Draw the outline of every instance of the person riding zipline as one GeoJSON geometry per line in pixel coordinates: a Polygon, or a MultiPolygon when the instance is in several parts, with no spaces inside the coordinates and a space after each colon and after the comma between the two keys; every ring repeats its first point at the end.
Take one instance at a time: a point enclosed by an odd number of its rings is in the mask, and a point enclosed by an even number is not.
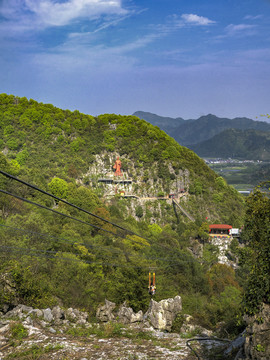
{"type": "Polygon", "coordinates": [[[152,296],[154,295],[156,291],[155,278],[155,271],[153,274],[153,281],[151,280],[151,276],[152,278],[150,271],[149,274],[149,283],[148,290],[150,295],[152,296]]]}

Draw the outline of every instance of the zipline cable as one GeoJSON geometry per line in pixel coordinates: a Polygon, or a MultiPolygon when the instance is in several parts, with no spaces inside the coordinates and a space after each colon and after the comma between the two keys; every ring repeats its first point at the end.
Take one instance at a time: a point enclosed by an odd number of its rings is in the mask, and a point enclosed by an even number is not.
{"type": "MultiPolygon", "coordinates": [[[[98,226],[81,220],[65,214],[53,209],[49,208],[45,206],[31,201],[27,199],[26,199],[2,189],[0,189],[0,193],[1,192],[10,196],[12,196],[18,199],[31,204],[52,212],[53,212],[76,221],[78,221],[82,223],[93,227],[100,230],[104,231],[113,235],[117,237],[119,237],[123,239],[126,239],[126,236],[116,233],[113,232],[109,230],[107,230],[98,226]]],[[[129,238],[128,239],[129,241],[142,245],[142,243],[133,239],[129,238]]],[[[149,243],[150,243],[149,240],[141,236],[134,233],[133,234],[145,240],[149,243]]]]}
{"type": "MultiPolygon", "coordinates": [[[[0,246],[0,249],[5,252],[9,252],[13,253],[14,252],[24,254],[28,256],[46,257],[51,258],[57,260],[64,260],[71,261],[80,262],[88,264],[93,264],[101,266],[119,267],[130,268],[139,268],[148,269],[148,265],[126,265],[118,264],[114,263],[114,264],[102,262],[92,261],[80,259],[70,259],[72,258],[54,256],[60,254],[64,254],[61,252],[57,252],[49,250],[39,250],[26,248],[22,248],[6,246],[0,246]],[[34,254],[28,254],[29,251],[33,253],[34,254]]],[[[72,255],[79,255],[81,254],[69,253],[72,255]]]]}
{"type": "Polygon", "coordinates": [[[56,210],[52,209],[40,204],[36,203],[24,198],[6,191],[1,189],[0,188],[0,192],[1,192],[10,196],[12,196],[18,199],[28,203],[32,205],[37,206],[41,208],[52,212],[57,214],[68,218],[79,222],[90,226],[95,228],[96,229],[101,230],[103,231],[122,238],[126,238],[122,235],[120,235],[108,230],[107,230],[95,225],[76,218],[66,214],[60,212],[56,210]]]}
{"type": "Polygon", "coordinates": [[[1,170],[0,169],[0,173],[5,176],[9,178],[19,182],[38,191],[55,199],[75,208],[101,220],[112,225],[133,235],[135,235],[148,241],[148,240],[132,231],[121,226],[108,220],[101,217],[82,208],[65,200],[58,197],[41,189],[38,187],[18,178],[1,170]]]}
{"type": "MultiPolygon", "coordinates": [[[[103,246],[101,246],[93,244],[86,244],[83,242],[77,242],[76,240],[72,240],[64,238],[57,238],[52,235],[48,234],[40,233],[24,229],[8,226],[9,225],[0,224],[0,227],[5,228],[9,229],[7,230],[12,230],[20,232],[29,233],[29,234],[38,236],[51,238],[53,240],[62,244],[80,245],[84,245],[87,249],[92,250],[95,248],[108,251],[108,252],[112,252],[117,253],[123,255],[123,251],[120,249],[114,249],[103,246]]],[[[154,260],[166,262],[170,263],[171,262],[176,261],[174,260],[169,260],[162,258],[152,257],[148,257],[144,259],[147,260],[154,260]]],[[[177,258],[180,258],[182,261],[187,262],[197,262],[197,259],[186,260],[182,260],[181,256],[185,258],[186,259],[186,255],[183,255],[177,254],[177,258]]],[[[124,253],[127,255],[134,255],[131,253],[124,253]]]]}
{"type": "MultiPolygon", "coordinates": [[[[21,183],[43,193],[77,209],[95,217],[101,219],[101,220],[110,224],[139,237],[145,240],[150,244],[152,243],[149,240],[135,233],[128,229],[122,227],[101,217],[79,207],[60,198],[41,189],[22,180],[17,178],[16,177],[1,170],[0,169],[0,173],[5,176],[21,183]]],[[[50,211],[71,219],[93,227],[100,230],[111,234],[115,236],[120,238],[125,239],[126,237],[117,233],[104,229],[98,226],[81,220],[52,209],[40,204],[36,203],[24,198],[20,197],[19,196],[0,189],[0,192],[4,193],[31,204],[50,211]]],[[[163,245],[159,244],[151,244],[154,245],[169,250],[169,248],[163,245]]],[[[165,261],[161,258],[150,258],[146,260],[160,260],[165,261]]],[[[133,242],[142,245],[141,243],[137,241],[132,239],[127,239],[133,242]]],[[[195,260],[187,262],[196,262],[195,260]]]]}
{"type": "MultiPolygon", "coordinates": [[[[37,187],[37,186],[27,183],[27,182],[17,178],[16,177],[1,170],[0,169],[0,174],[19,182],[34,189],[54,198],[60,201],[77,209],[95,217],[101,219],[101,220],[119,228],[131,234],[139,237],[144,240],[145,240],[150,243],[149,239],[146,238],[130,230],[116,224],[110,221],[92,213],[73,204],[66,201],[37,187]]],[[[159,244],[158,246],[168,249],[166,246],[159,244]]],[[[128,239],[131,241],[136,243],[136,242],[140,244],[140,243],[132,239],[128,239]]],[[[118,236],[117,234],[113,233],[116,236],[118,236]]],[[[50,210],[50,207],[46,209],[50,210]]],[[[109,231],[107,230],[103,230],[107,232],[109,231]]],[[[124,238],[125,237],[121,236],[120,237],[124,238]]]]}
{"type": "MultiPolygon", "coordinates": [[[[59,252],[50,250],[42,250],[26,248],[14,247],[10,246],[6,246],[2,245],[4,246],[0,246],[0,249],[5,252],[15,252],[27,255],[27,256],[31,256],[34,254],[30,254],[27,252],[31,252],[33,253],[37,256],[43,255],[57,260],[61,260],[62,259],[72,261],[81,262],[89,264],[94,264],[102,266],[120,267],[129,268],[140,268],[149,269],[149,265],[129,265],[115,264],[117,263],[111,264],[112,263],[102,262],[92,261],[81,259],[75,259],[60,257],[56,255],[61,254],[63,254],[63,252],[59,252]]],[[[75,253],[68,253],[71,255],[77,255],[81,256],[81,254],[75,253]]],[[[177,263],[172,263],[174,264],[168,265],[168,266],[172,267],[177,263]]],[[[160,267],[156,266],[155,269],[161,269],[160,267]]]]}
{"type": "MultiPolygon", "coordinates": [[[[14,197],[18,199],[36,206],[41,208],[55,213],[79,222],[85,224],[113,235],[116,237],[119,237],[123,239],[126,239],[126,236],[110,231],[95,225],[76,218],[69,215],[65,214],[53,209],[49,208],[45,206],[31,201],[27,199],[23,198],[19,196],[8,192],[4,190],[0,189],[0,192],[14,197]]],[[[128,238],[129,241],[142,245],[141,242],[135,240],[130,238],[128,238]]]]}
{"type": "Polygon", "coordinates": [[[93,244],[85,244],[84,242],[75,240],[68,239],[60,237],[58,238],[53,236],[53,235],[41,233],[29,230],[13,227],[7,225],[1,224],[0,223],[0,227],[5,228],[10,231],[14,231],[26,233],[44,238],[45,237],[49,238],[54,241],[58,242],[61,244],[79,245],[83,245],[90,250],[94,249],[92,248],[97,248],[105,250],[112,252],[121,253],[122,255],[122,251],[119,249],[110,249],[104,246],[101,246],[93,244]]]}

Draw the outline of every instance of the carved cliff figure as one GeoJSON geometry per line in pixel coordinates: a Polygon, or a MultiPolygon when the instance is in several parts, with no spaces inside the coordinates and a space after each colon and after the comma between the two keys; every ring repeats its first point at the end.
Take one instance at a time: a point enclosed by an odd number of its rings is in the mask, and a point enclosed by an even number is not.
{"type": "Polygon", "coordinates": [[[113,167],[115,170],[115,176],[121,176],[123,175],[121,171],[121,162],[119,158],[118,156],[113,167]]]}

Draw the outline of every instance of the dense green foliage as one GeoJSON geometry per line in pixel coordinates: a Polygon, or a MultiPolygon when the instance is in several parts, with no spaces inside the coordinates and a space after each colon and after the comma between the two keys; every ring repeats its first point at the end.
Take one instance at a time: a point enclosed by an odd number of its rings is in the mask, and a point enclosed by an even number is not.
{"type": "Polygon", "coordinates": [[[99,216],[143,236],[130,235],[116,227],[26,186],[0,175],[0,184],[2,189],[46,207],[40,208],[0,192],[0,210],[1,214],[0,231],[1,246],[0,261],[0,288],[0,304],[22,302],[33,306],[44,307],[59,303],[63,305],[84,308],[93,313],[98,305],[106,298],[119,304],[126,300],[135,311],[140,309],[145,310],[149,302],[147,289],[149,268],[157,270],[157,300],[180,294],[184,300],[184,309],[205,324],[213,327],[216,323],[233,317],[239,307],[241,289],[235,278],[235,274],[226,268],[213,267],[217,259],[207,255],[202,259],[195,259],[189,250],[190,240],[199,237],[204,238],[204,223],[206,216],[214,222],[227,222],[236,227],[242,223],[244,206],[242,197],[190,150],[181,146],[159,129],[136,117],[107,114],[96,117],[60,109],[31,100],[1,94],[0,99],[0,163],[1,169],[99,216]],[[136,188],[153,187],[159,182],[156,194],[167,194],[175,178],[174,172],[185,171],[189,174],[189,194],[184,205],[196,220],[193,224],[175,212],[169,202],[149,201],[143,205],[133,200],[116,196],[109,202],[101,198],[102,192],[94,181],[90,187],[89,166],[94,162],[95,156],[101,153],[124,156],[123,170],[131,161],[134,167],[133,179],[143,172],[136,188]],[[150,224],[153,217],[161,222],[150,224]],[[154,164],[159,172],[153,174],[154,164]],[[82,220],[77,222],[70,217],[82,220]]]}
{"type": "Polygon", "coordinates": [[[262,303],[270,304],[270,243],[269,239],[270,229],[270,198],[258,189],[247,199],[247,207],[246,216],[244,237],[250,251],[247,257],[250,269],[248,284],[244,299],[246,313],[251,314],[258,312],[262,303]]]}

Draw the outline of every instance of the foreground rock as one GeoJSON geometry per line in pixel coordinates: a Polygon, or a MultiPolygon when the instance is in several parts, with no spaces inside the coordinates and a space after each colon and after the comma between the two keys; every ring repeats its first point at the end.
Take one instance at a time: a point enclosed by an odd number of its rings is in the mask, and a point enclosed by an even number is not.
{"type": "Polygon", "coordinates": [[[158,330],[157,328],[170,329],[173,317],[182,309],[181,298],[178,297],[157,302],[152,300],[147,313],[143,316],[142,312],[135,313],[125,302],[117,310],[114,303],[107,301],[100,308],[98,312],[102,319],[103,323],[89,323],[88,314],[73,308],[63,309],[58,306],[51,309],[36,309],[23,305],[19,305],[4,314],[0,314],[0,360],[13,358],[24,359],[36,358],[44,360],[74,359],[79,360],[103,360],[108,359],[117,360],[145,360],[149,359],[162,360],[198,360],[192,349],[196,351],[202,360],[209,359],[207,351],[211,353],[213,360],[213,352],[217,353],[219,359],[233,360],[232,354],[238,346],[238,340],[229,346],[221,359],[220,355],[225,347],[222,340],[215,340],[201,328],[197,327],[199,337],[189,340],[189,347],[187,343],[187,331],[196,329],[192,319],[189,315],[185,315],[186,320],[182,327],[184,330],[183,334],[170,333],[158,330]],[[202,337],[207,341],[201,343],[202,337]],[[121,319],[122,323],[117,322],[121,319]]]}
{"type": "Polygon", "coordinates": [[[252,360],[250,359],[263,360],[270,360],[270,305],[264,304],[260,312],[254,316],[245,318],[248,325],[246,329],[244,349],[243,355],[238,359],[252,360]]]}
{"type": "Polygon", "coordinates": [[[33,323],[33,319],[39,319],[43,323],[54,325],[59,325],[71,323],[76,323],[80,325],[86,324],[88,316],[88,313],[80,311],[79,310],[70,308],[66,310],[61,309],[59,306],[55,306],[55,307],[51,309],[50,308],[39,310],[41,309],[34,309],[30,307],[20,304],[13,309],[2,316],[2,319],[17,318],[23,320],[27,319],[30,324],[33,323]]]}
{"type": "Polygon", "coordinates": [[[154,329],[161,330],[171,331],[172,326],[175,318],[182,310],[182,302],[180,296],[176,296],[175,298],[166,299],[159,302],[154,301],[156,300],[151,299],[149,308],[144,316],[141,310],[135,314],[132,308],[128,307],[126,303],[122,304],[118,310],[116,310],[116,304],[109,301],[105,299],[105,305],[98,307],[96,315],[97,319],[102,322],[117,321],[124,324],[128,324],[144,322],[148,322],[152,325],[154,329]]]}
{"type": "MultiPolygon", "coordinates": [[[[186,340],[181,338],[179,334],[164,333],[156,330],[140,321],[136,321],[142,318],[142,312],[136,314],[124,303],[117,312],[133,325],[124,326],[114,322],[99,324],[88,323],[87,313],[70,308],[66,310],[59,307],[43,309],[36,309],[23,305],[19,305],[5,314],[0,316],[0,359],[3,360],[11,358],[26,359],[38,358],[44,360],[57,360],[61,359],[90,360],[97,359],[101,360],[116,359],[126,360],[139,359],[174,360],[178,359],[191,360],[197,359],[186,345],[186,340]],[[134,321],[134,315],[137,320],[134,321]]],[[[107,311],[113,305],[107,303],[107,311]]]]}
{"type": "Polygon", "coordinates": [[[176,296],[174,299],[170,298],[171,299],[162,300],[159,302],[154,301],[156,300],[151,299],[150,305],[148,310],[146,314],[145,313],[145,318],[149,320],[149,321],[155,329],[171,331],[172,326],[175,318],[177,314],[179,314],[182,310],[182,302],[180,296],[176,296]]]}
{"type": "Polygon", "coordinates": [[[143,312],[141,311],[137,312],[139,313],[134,313],[133,309],[127,306],[126,302],[124,302],[124,304],[120,306],[120,307],[117,313],[117,316],[120,322],[124,324],[131,324],[138,323],[143,321],[143,312]]]}
{"type": "Polygon", "coordinates": [[[111,321],[115,319],[115,315],[113,313],[114,308],[115,310],[116,304],[105,299],[105,305],[98,307],[96,314],[97,319],[102,322],[106,322],[111,321]]]}

